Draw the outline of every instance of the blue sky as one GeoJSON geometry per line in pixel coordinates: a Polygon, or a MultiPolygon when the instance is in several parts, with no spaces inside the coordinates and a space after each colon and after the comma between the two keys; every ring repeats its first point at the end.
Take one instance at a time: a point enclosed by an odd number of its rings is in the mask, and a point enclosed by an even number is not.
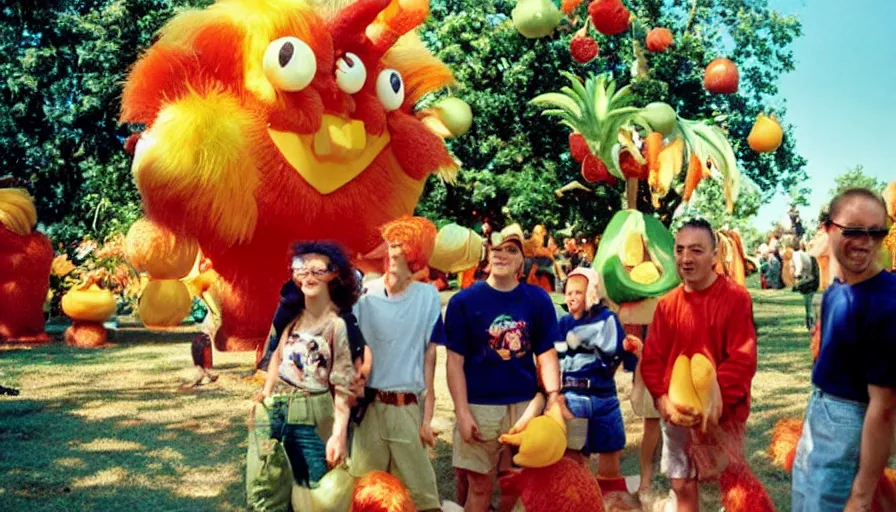
{"type": "MultiPolygon", "coordinates": [[[[810,207],[801,209],[802,219],[815,218],[820,208],[828,198],[836,176],[852,166],[862,164],[866,173],[886,181],[896,180],[896,159],[886,157],[887,151],[896,150],[896,131],[889,133],[890,124],[896,117],[896,0],[771,0],[770,5],[782,13],[799,15],[804,35],[793,43],[796,70],[782,77],[779,83],[779,95],[786,100],[786,122],[793,124],[797,151],[809,161],[806,168],[812,190],[810,207]]],[[[789,200],[782,195],[761,207],[753,225],[763,230],[785,214],[789,200]]]]}

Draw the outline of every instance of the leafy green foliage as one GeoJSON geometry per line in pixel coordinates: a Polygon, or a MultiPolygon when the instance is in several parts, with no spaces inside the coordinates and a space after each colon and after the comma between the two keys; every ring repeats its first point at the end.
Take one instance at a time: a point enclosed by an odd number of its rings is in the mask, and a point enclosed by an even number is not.
{"type": "MultiPolygon", "coordinates": [[[[579,165],[568,155],[568,129],[539,115],[540,108],[528,104],[537,95],[558,90],[568,83],[559,72],[567,70],[583,78],[609,70],[620,87],[630,82],[637,98],[631,103],[639,107],[653,101],[667,101],[685,119],[713,119],[729,132],[742,172],[756,184],[756,202],[767,202],[778,190],[789,190],[806,179],[805,162],[795,151],[791,128],[784,123],[785,142],[774,154],[758,155],[748,148],[746,139],[755,118],[777,92],[777,76],[794,68],[790,44],[801,32],[799,21],[769,9],[766,0],[683,1],[642,0],[625,2],[637,18],[630,32],[610,38],[591,32],[600,45],[600,57],[583,66],[572,61],[567,45],[587,14],[587,1],[580,6],[574,26],[564,21],[553,36],[531,41],[516,33],[508,16],[515,2],[504,0],[432,0],[432,18],[423,34],[426,42],[454,71],[460,88],[454,93],[472,105],[475,125],[469,133],[449,145],[464,166],[455,188],[431,179],[417,212],[436,219],[472,225],[484,216],[499,222],[517,221],[528,227],[541,222],[555,229],[574,224],[578,231],[599,233],[622,204],[623,186],[594,185],[594,193],[575,192],[558,199],[552,191],[581,176],[579,165]],[[738,95],[710,96],[702,87],[704,66],[717,56],[728,56],[740,67],[741,87],[738,95]],[[646,73],[633,80],[630,70],[636,57],[632,36],[641,42],[649,29],[659,26],[670,28],[677,38],[673,47],[661,54],[646,54],[646,73]]],[[[680,189],[672,191],[656,213],[668,225],[681,202],[680,189]]],[[[652,211],[646,183],[640,184],[639,209],[652,211]]],[[[704,213],[724,210],[724,198],[718,203],[705,202],[704,213]]],[[[747,197],[739,212],[756,211],[747,197]]],[[[787,112],[781,107],[773,111],[782,122],[787,112]]]]}
{"type": "Polygon", "coordinates": [[[860,164],[855,167],[848,170],[834,178],[835,187],[829,191],[830,200],[841,192],[849,188],[860,187],[866,188],[878,193],[882,192],[887,183],[872,176],[865,174],[863,166],[860,164]]]}
{"type": "Polygon", "coordinates": [[[6,3],[0,10],[0,84],[0,166],[28,182],[37,204],[39,219],[54,241],[71,245],[87,234],[101,240],[112,233],[124,231],[140,214],[139,196],[131,178],[129,158],[121,147],[129,132],[117,122],[122,84],[128,69],[164,22],[184,6],[207,6],[212,0],[76,0],[30,1],[6,3]]]}
{"type": "MultiPolygon", "coordinates": [[[[207,6],[210,0],[26,0],[0,5],[0,163],[5,171],[26,180],[37,201],[40,222],[56,242],[75,243],[85,235],[101,240],[126,228],[140,213],[139,198],[130,175],[128,156],[120,148],[130,129],[117,124],[122,81],[142,50],[149,46],[156,31],[181,8],[207,6]]],[[[450,145],[465,167],[455,188],[431,179],[418,211],[440,222],[457,221],[471,226],[485,215],[497,222],[518,221],[527,227],[542,222],[555,229],[574,224],[578,231],[600,233],[614,212],[621,207],[622,186],[595,185],[593,192],[573,192],[558,200],[553,191],[579,176],[580,169],[567,152],[567,131],[542,115],[528,100],[566,85],[559,71],[570,71],[582,77],[610,70],[621,86],[631,81],[629,70],[635,55],[629,34],[607,38],[593,33],[601,48],[600,56],[585,66],[573,62],[567,48],[575,28],[564,21],[554,36],[532,40],[521,37],[509,19],[514,0],[432,0],[432,16],[423,35],[428,45],[454,69],[460,88],[454,93],[472,105],[476,117],[472,131],[450,145]]],[[[666,53],[648,56],[648,76],[632,83],[640,105],[655,100],[667,101],[688,119],[726,117],[721,120],[730,133],[744,173],[758,185],[763,201],[805,179],[802,159],[796,154],[788,126],[784,145],[773,155],[755,155],[743,143],[755,116],[776,92],[776,76],[794,68],[789,45],[800,32],[798,20],[770,11],[765,0],[697,1],[695,10],[690,0],[632,0],[627,3],[639,20],[632,29],[640,40],[652,26],[667,26],[676,34],[676,44],[666,53]],[[741,66],[742,93],[731,96],[708,96],[702,89],[702,68],[714,56],[726,54],[741,66]]],[[[673,191],[658,213],[667,224],[680,201],[673,191]]],[[[640,204],[649,205],[646,186],[642,186],[640,204]]],[[[587,9],[586,1],[576,14],[583,20],[587,9]]],[[[784,110],[774,112],[783,120],[784,110]]]]}

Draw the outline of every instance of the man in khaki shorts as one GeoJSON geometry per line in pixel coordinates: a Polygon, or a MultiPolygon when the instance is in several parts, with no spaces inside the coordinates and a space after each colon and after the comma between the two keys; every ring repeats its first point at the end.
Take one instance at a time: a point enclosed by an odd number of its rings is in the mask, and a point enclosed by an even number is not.
{"type": "Polygon", "coordinates": [[[416,217],[396,220],[383,226],[383,237],[388,245],[388,256],[384,277],[368,283],[366,292],[355,305],[354,311],[365,339],[372,352],[373,365],[368,391],[373,398],[353,436],[350,471],[353,476],[360,477],[374,470],[387,471],[399,478],[409,492],[417,511],[435,511],[441,509],[435,473],[426,448],[435,444],[431,424],[435,401],[433,382],[436,357],[436,344],[441,343],[444,335],[439,294],[433,286],[412,281],[412,276],[426,265],[434,246],[437,229],[429,220],[416,217]]]}
{"type": "MultiPolygon", "coordinates": [[[[497,441],[501,433],[520,431],[531,418],[541,413],[544,400],[539,391],[536,360],[548,405],[558,400],[560,389],[559,361],[554,345],[558,338],[556,311],[550,298],[542,288],[519,282],[523,269],[522,232],[518,225],[513,225],[493,235],[489,259],[489,275],[486,281],[477,283],[454,296],[448,304],[445,323],[448,353],[447,368],[448,384],[455,406],[457,420],[453,446],[453,463],[457,478],[458,500],[467,512],[485,512],[489,510],[497,469],[505,448],[497,441]]],[[[516,497],[502,496],[501,510],[510,510],[516,497]]]]}

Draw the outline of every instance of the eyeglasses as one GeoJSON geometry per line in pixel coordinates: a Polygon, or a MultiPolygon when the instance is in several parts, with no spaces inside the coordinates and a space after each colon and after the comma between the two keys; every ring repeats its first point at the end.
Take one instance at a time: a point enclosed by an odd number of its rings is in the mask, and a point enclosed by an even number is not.
{"type": "Polygon", "coordinates": [[[889,231],[885,228],[872,228],[868,229],[855,227],[849,227],[838,224],[830,220],[830,224],[840,229],[842,234],[846,238],[858,238],[867,236],[876,241],[883,240],[888,235],[889,231]]]}
{"type": "Polygon", "coordinates": [[[293,274],[298,277],[304,278],[312,275],[317,278],[321,278],[329,275],[332,271],[328,269],[316,269],[312,270],[305,268],[300,269],[293,269],[293,274]]]}

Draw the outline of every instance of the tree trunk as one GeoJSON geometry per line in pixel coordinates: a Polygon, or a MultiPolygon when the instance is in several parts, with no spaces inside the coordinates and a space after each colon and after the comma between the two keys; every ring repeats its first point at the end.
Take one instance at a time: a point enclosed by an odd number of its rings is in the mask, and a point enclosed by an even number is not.
{"type": "Polygon", "coordinates": [[[638,183],[638,178],[626,178],[626,208],[635,210],[637,209],[638,183]]]}

